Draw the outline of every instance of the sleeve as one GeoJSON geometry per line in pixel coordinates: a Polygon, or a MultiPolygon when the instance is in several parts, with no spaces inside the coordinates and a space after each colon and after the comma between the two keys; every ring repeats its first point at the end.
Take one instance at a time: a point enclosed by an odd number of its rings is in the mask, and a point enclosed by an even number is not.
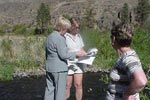
{"type": "Polygon", "coordinates": [[[82,38],[80,34],[78,34],[79,38],[80,38],[80,42],[81,48],[84,47],[84,43],[82,38]]]}
{"type": "Polygon", "coordinates": [[[138,57],[134,56],[129,56],[125,58],[124,61],[126,67],[127,73],[129,76],[133,74],[134,72],[140,68],[142,68],[141,63],[138,57]]]}
{"type": "Polygon", "coordinates": [[[125,75],[119,72],[118,71],[115,67],[113,67],[110,72],[110,79],[117,82],[118,81],[125,81],[123,82],[128,81],[128,77],[125,75]]]}
{"type": "Polygon", "coordinates": [[[68,59],[71,60],[75,59],[76,55],[75,57],[75,53],[68,52],[67,46],[66,43],[65,38],[62,37],[58,39],[56,43],[57,52],[60,58],[66,60],[68,59]]]}
{"type": "Polygon", "coordinates": [[[112,68],[110,72],[110,79],[114,81],[119,81],[120,80],[120,76],[118,72],[115,68],[112,68]]]}

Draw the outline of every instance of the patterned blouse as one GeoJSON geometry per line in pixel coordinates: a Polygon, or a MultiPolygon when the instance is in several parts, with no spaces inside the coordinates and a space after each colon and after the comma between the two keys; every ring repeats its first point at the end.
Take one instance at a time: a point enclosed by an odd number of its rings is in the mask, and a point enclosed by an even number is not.
{"type": "MultiPolygon", "coordinates": [[[[112,68],[110,72],[110,78],[111,80],[108,86],[108,88],[106,96],[106,100],[123,100],[123,93],[126,89],[132,79],[132,75],[134,72],[134,71],[139,69],[142,68],[141,63],[138,56],[134,50],[131,50],[126,52],[120,56],[115,64],[112,68]]],[[[139,97],[139,93],[138,93],[134,94],[134,95],[136,99],[136,100],[140,100],[139,97]]]]}

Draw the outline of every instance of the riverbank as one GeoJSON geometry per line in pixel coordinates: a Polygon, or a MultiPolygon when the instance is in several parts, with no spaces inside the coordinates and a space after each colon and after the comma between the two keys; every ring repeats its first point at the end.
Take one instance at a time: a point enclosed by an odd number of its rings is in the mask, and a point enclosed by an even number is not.
{"type": "MultiPolygon", "coordinates": [[[[18,69],[13,75],[14,79],[10,81],[0,81],[0,100],[43,100],[45,88],[46,83],[45,78],[45,72],[44,68],[37,68],[37,70],[30,70],[26,71],[20,70],[18,69]]],[[[83,99],[81,100],[104,100],[105,95],[107,87],[108,79],[108,70],[105,70],[95,67],[90,66],[86,66],[84,67],[85,71],[83,78],[83,99]]],[[[75,100],[75,91],[73,86],[71,90],[71,95],[69,100],[75,100]]],[[[149,99],[143,99],[145,100],[149,100],[150,92],[150,90],[147,86],[144,90],[144,94],[145,92],[148,96],[147,97],[149,99]]]]}
{"type": "MultiPolygon", "coordinates": [[[[45,75],[45,71],[44,67],[37,67],[39,68],[32,70],[34,69],[29,70],[31,69],[27,70],[17,69],[13,74],[13,78],[20,78],[27,77],[36,76],[40,76],[45,75]]],[[[84,71],[87,72],[97,72],[108,73],[110,72],[106,69],[101,69],[100,67],[96,67],[92,66],[84,65],[84,71]]]]}
{"type": "MultiPolygon", "coordinates": [[[[42,76],[36,76],[20,78],[17,78],[11,81],[0,82],[0,100],[43,100],[44,92],[46,83],[45,82],[45,75],[40,75],[42,76]]],[[[84,74],[83,83],[83,100],[104,100],[105,93],[106,87],[107,86],[100,78],[102,74],[103,73],[97,72],[87,72],[84,74]]],[[[74,95],[74,88],[72,88],[71,91],[71,95],[70,100],[75,100],[74,95]]]]}

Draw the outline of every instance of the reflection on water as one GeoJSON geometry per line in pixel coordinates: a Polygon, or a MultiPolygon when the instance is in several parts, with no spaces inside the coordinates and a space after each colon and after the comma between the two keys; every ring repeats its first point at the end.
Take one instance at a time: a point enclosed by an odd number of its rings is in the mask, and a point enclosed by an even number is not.
{"type": "MultiPolygon", "coordinates": [[[[33,77],[20,79],[16,79],[12,81],[4,82],[0,82],[0,100],[43,100],[43,97],[45,89],[45,76],[41,76],[39,77],[35,76],[33,77]]],[[[101,74],[99,73],[86,73],[84,74],[83,87],[83,100],[105,100],[103,99],[105,95],[106,84],[103,83],[100,79],[101,74]]],[[[73,86],[71,90],[71,95],[70,100],[75,100],[74,91],[75,93],[73,86]]]]}

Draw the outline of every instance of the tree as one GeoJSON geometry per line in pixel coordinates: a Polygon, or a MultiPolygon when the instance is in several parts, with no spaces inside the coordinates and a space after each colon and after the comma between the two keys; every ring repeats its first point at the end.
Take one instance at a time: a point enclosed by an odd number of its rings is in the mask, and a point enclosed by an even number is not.
{"type": "Polygon", "coordinates": [[[50,24],[50,10],[47,4],[46,6],[44,3],[41,3],[40,7],[37,12],[37,20],[36,18],[37,22],[37,25],[40,32],[40,33],[44,33],[44,35],[47,31],[48,33],[48,27],[50,24]]]}
{"type": "Polygon", "coordinates": [[[127,3],[125,3],[121,11],[121,18],[120,18],[122,22],[128,23],[129,21],[129,7],[127,3]]]}
{"type": "Polygon", "coordinates": [[[83,27],[90,28],[94,28],[94,26],[96,23],[96,21],[94,17],[96,13],[95,14],[94,8],[87,8],[83,18],[81,21],[83,27]]]}
{"type": "Polygon", "coordinates": [[[148,17],[150,12],[150,7],[149,0],[139,0],[138,3],[136,10],[135,8],[136,12],[136,21],[139,22],[142,26],[148,17]]]}

